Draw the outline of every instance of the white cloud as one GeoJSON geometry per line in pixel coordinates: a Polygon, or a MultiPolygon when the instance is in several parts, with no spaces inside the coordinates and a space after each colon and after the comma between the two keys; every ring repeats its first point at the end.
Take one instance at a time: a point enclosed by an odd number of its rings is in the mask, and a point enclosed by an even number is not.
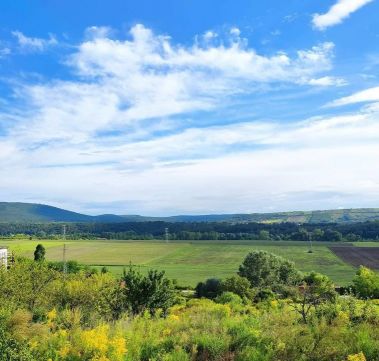
{"type": "Polygon", "coordinates": [[[330,106],[340,106],[358,103],[370,102],[379,101],[379,87],[371,87],[373,88],[366,89],[362,91],[357,92],[349,96],[344,97],[337,99],[327,105],[330,106]]]}
{"type": "Polygon", "coordinates": [[[6,136],[1,137],[0,199],[9,200],[45,201],[77,208],[89,201],[102,204],[125,200],[125,207],[121,212],[142,213],[216,212],[260,210],[273,203],[282,208],[300,207],[301,202],[294,192],[351,192],[355,189],[360,195],[377,193],[379,176],[361,160],[366,155],[372,160],[379,144],[377,113],[372,111],[351,116],[315,119],[285,124],[272,121],[258,121],[224,125],[208,126],[193,112],[200,112],[205,117],[217,108],[221,124],[227,117],[222,110],[238,95],[251,95],[261,90],[262,85],[282,86],[323,85],[338,85],[337,79],[324,74],[332,68],[333,44],[325,43],[291,54],[279,52],[270,56],[258,53],[236,37],[226,43],[187,46],[175,44],[168,36],[154,34],[150,29],[137,25],[131,29],[131,37],[126,40],[112,40],[106,30],[92,29],[83,43],[78,46],[67,63],[78,76],[69,81],[53,80],[35,85],[25,84],[16,91],[18,107],[9,106],[8,113],[3,109],[0,118],[6,128],[6,136]]]}
{"type": "Polygon", "coordinates": [[[205,32],[203,36],[204,40],[207,41],[211,41],[213,39],[218,37],[218,34],[216,32],[212,31],[208,30],[210,31],[205,32]]]}
{"type": "Polygon", "coordinates": [[[105,38],[111,35],[113,30],[110,27],[106,26],[90,26],[92,27],[88,27],[85,32],[86,37],[91,40],[98,38],[105,38]]]}
{"type": "Polygon", "coordinates": [[[10,54],[11,52],[11,50],[9,48],[5,47],[6,48],[1,48],[0,51],[0,58],[2,58],[10,54]]]}
{"type": "Polygon", "coordinates": [[[18,90],[18,95],[27,102],[28,114],[26,123],[24,115],[14,117],[14,122],[19,125],[12,130],[13,136],[35,142],[72,139],[79,141],[92,138],[99,131],[107,131],[133,127],[139,122],[151,119],[164,118],[199,111],[207,111],[223,105],[227,99],[236,95],[253,93],[264,83],[312,84],[315,75],[328,71],[332,67],[333,43],[324,43],[305,50],[298,50],[293,57],[283,52],[268,56],[260,55],[243,43],[234,41],[227,46],[222,44],[201,46],[197,44],[190,46],[173,45],[168,36],[156,35],[149,29],[137,24],[131,30],[131,39],[122,41],[104,37],[104,32],[82,43],[70,58],[68,64],[80,77],[75,81],[53,81],[38,85],[27,85],[18,90]]]}
{"type": "Polygon", "coordinates": [[[48,47],[53,45],[57,45],[58,43],[57,39],[52,35],[50,33],[49,39],[38,38],[34,37],[29,37],[25,36],[22,32],[18,31],[13,31],[11,34],[17,38],[19,46],[23,49],[30,51],[42,51],[46,49],[48,47]]]}
{"type": "Polygon", "coordinates": [[[231,35],[239,37],[241,33],[240,29],[237,27],[233,27],[230,29],[230,33],[231,35]]]}
{"type": "Polygon", "coordinates": [[[347,85],[347,82],[343,79],[330,76],[325,76],[323,77],[314,79],[310,79],[309,82],[310,85],[323,86],[343,86],[347,85]]]}
{"type": "Polygon", "coordinates": [[[333,208],[342,204],[346,206],[362,205],[362,200],[379,201],[379,171],[372,167],[379,151],[379,118],[377,113],[317,119],[289,124],[271,123],[244,123],[227,126],[187,130],[178,134],[148,141],[99,147],[94,141],[70,145],[59,143],[31,151],[26,151],[11,160],[4,159],[0,195],[4,198],[33,196],[36,201],[49,195],[50,199],[63,199],[80,209],[80,205],[89,202],[101,203],[124,200],[123,212],[152,214],[262,211],[273,205],[276,209],[333,208]],[[229,152],[229,146],[242,146],[239,151],[229,152]]]}
{"type": "Polygon", "coordinates": [[[320,30],[324,30],[329,27],[339,24],[346,18],[351,14],[356,11],[363,6],[369,3],[374,0],[339,0],[324,14],[315,14],[312,20],[314,27],[320,30]]]}

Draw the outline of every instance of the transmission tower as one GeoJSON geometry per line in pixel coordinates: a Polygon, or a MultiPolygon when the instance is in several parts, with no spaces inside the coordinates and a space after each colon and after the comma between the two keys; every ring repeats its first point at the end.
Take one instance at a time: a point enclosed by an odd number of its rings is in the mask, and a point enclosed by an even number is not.
{"type": "Polygon", "coordinates": [[[167,244],[169,241],[169,230],[166,226],[165,231],[165,238],[167,244]]]}

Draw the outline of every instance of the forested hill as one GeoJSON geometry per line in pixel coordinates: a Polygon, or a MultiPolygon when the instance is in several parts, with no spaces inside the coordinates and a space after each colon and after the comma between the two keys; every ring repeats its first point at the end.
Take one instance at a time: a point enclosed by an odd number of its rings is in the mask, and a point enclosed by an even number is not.
{"type": "Polygon", "coordinates": [[[0,223],[20,223],[31,222],[35,223],[62,222],[113,222],[124,221],[125,218],[114,215],[91,216],[74,212],[51,206],[40,204],[27,203],[9,202],[0,202],[0,223]]]}
{"type": "Polygon", "coordinates": [[[134,215],[118,215],[110,214],[94,216],[78,213],[51,206],[41,204],[8,202],[0,202],[0,223],[19,223],[32,222],[36,223],[55,222],[137,222],[155,221],[176,222],[219,222],[242,223],[250,222],[269,223],[279,223],[283,222],[302,223],[336,223],[361,222],[379,220],[379,208],[344,209],[332,210],[304,211],[288,212],[266,213],[238,214],[191,215],[182,215],[167,217],[149,217],[134,215]]]}

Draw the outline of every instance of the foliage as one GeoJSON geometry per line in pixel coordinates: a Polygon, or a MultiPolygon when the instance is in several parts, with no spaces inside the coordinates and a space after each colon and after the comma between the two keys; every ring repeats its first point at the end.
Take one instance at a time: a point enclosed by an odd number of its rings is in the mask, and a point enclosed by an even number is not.
{"type": "Polygon", "coordinates": [[[34,252],[34,260],[37,261],[44,261],[45,259],[46,250],[42,244],[38,244],[34,252]]]}
{"type": "Polygon", "coordinates": [[[221,286],[223,291],[226,292],[231,292],[241,297],[241,298],[245,298],[251,300],[254,298],[255,293],[253,289],[252,289],[249,281],[247,278],[239,276],[240,275],[236,275],[226,279],[223,281],[221,286]]]}
{"type": "MultiPolygon", "coordinates": [[[[66,267],[67,273],[79,273],[84,267],[80,265],[77,261],[72,260],[68,260],[66,263],[66,267]]],[[[48,263],[48,267],[57,271],[62,271],[64,267],[64,263],[63,261],[55,262],[49,261],[48,263]]]]}
{"type": "Polygon", "coordinates": [[[59,273],[49,268],[45,262],[35,262],[25,259],[18,259],[13,267],[11,272],[7,272],[5,269],[0,270],[0,298],[4,304],[12,304],[17,307],[24,308],[33,311],[49,302],[48,295],[54,281],[61,276],[59,273]]]}
{"type": "Polygon", "coordinates": [[[25,342],[20,342],[16,340],[11,336],[6,334],[4,330],[0,328],[0,361],[33,361],[34,359],[28,346],[25,342]]]}
{"type": "Polygon", "coordinates": [[[252,287],[271,287],[277,285],[293,285],[298,283],[300,279],[300,275],[293,263],[271,253],[263,251],[255,251],[248,254],[239,268],[238,274],[243,277],[245,277],[249,280],[252,287]]]}
{"type": "MultiPolygon", "coordinates": [[[[199,222],[192,221],[186,222],[169,222],[153,220],[145,221],[113,222],[102,222],[100,218],[98,222],[87,222],[67,223],[67,239],[91,239],[100,238],[125,240],[158,239],[165,239],[165,228],[170,229],[170,239],[181,240],[290,240],[307,241],[310,233],[314,241],[338,242],[343,239],[354,240],[379,240],[379,220],[373,221],[351,223],[347,222],[333,223],[328,219],[321,219],[317,222],[299,224],[294,222],[266,222],[246,220],[235,220],[231,222],[219,222],[215,221],[199,222]]],[[[46,223],[37,222],[33,223],[0,223],[0,236],[7,237],[23,238],[30,237],[41,239],[61,238],[62,224],[54,222],[46,223]]]]}
{"type": "Polygon", "coordinates": [[[149,270],[147,276],[144,276],[138,272],[133,267],[129,267],[128,272],[125,271],[122,279],[123,283],[124,297],[125,307],[130,310],[134,315],[142,313],[146,310],[153,314],[155,314],[159,308],[165,314],[168,308],[174,304],[175,298],[174,286],[173,286],[172,282],[165,277],[165,273],[154,270],[149,270]]]}
{"type": "Polygon", "coordinates": [[[151,271],[145,276],[132,267],[127,270],[121,280],[115,278],[109,273],[93,273],[82,270],[64,275],[57,269],[52,269],[47,262],[36,262],[18,259],[11,269],[0,271],[0,361],[164,361],[243,361],[247,360],[274,361],[379,361],[379,300],[356,299],[353,295],[337,296],[331,281],[323,275],[312,273],[303,277],[301,286],[283,286],[278,293],[278,287],[259,288],[260,293],[269,292],[271,297],[247,297],[251,291],[255,295],[259,289],[252,289],[249,281],[239,275],[222,281],[209,280],[207,292],[217,292],[215,300],[193,298],[189,297],[178,302],[171,283],[162,272],[151,271]],[[292,298],[287,298],[282,288],[286,287],[292,298]],[[306,313],[305,323],[301,307],[304,302],[306,313]]]}
{"type": "Polygon", "coordinates": [[[330,279],[326,276],[318,273],[313,272],[304,277],[302,285],[296,290],[292,296],[293,304],[294,308],[301,316],[304,323],[307,323],[309,314],[312,308],[317,311],[320,306],[328,302],[334,302],[336,298],[336,293],[334,289],[334,286],[330,279]]]}
{"type": "Polygon", "coordinates": [[[222,284],[220,280],[212,278],[213,279],[207,279],[204,284],[203,282],[198,283],[195,289],[195,293],[196,297],[200,298],[204,297],[206,298],[213,299],[215,298],[222,293],[222,284]]]}
{"type": "Polygon", "coordinates": [[[354,288],[355,293],[360,297],[365,298],[379,298],[379,275],[373,271],[365,267],[361,266],[357,272],[353,280],[354,288]]]}

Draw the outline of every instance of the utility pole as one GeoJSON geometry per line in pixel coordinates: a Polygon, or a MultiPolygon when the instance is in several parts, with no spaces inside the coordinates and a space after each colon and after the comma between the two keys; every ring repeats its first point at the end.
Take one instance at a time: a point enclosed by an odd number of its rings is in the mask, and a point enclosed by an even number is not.
{"type": "Polygon", "coordinates": [[[166,226],[165,231],[165,238],[167,244],[169,241],[169,230],[166,226]]]}
{"type": "Polygon", "coordinates": [[[310,232],[308,232],[308,234],[309,248],[308,253],[313,253],[312,242],[312,233],[310,232]]]}
{"type": "MultiPolygon", "coordinates": [[[[67,274],[67,270],[66,253],[66,245],[64,242],[63,249],[63,272],[65,276],[67,274]]],[[[66,225],[63,225],[63,239],[65,242],[66,238],[66,225]]]]}

